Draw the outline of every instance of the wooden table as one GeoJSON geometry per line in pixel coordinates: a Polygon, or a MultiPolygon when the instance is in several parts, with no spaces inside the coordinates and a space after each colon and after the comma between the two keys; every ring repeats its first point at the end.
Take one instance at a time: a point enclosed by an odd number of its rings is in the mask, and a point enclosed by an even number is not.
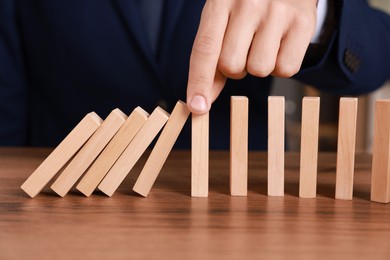
{"type": "Polygon", "coordinates": [[[299,154],[286,154],[286,195],[282,197],[266,197],[266,153],[249,153],[249,192],[247,197],[233,197],[229,195],[228,152],[210,152],[210,193],[208,198],[190,198],[190,153],[186,151],[176,151],[172,152],[148,198],[143,198],[132,192],[131,188],[147,157],[143,157],[111,199],[98,192],[88,199],[75,191],[63,198],[57,197],[48,189],[33,199],[29,198],[19,187],[49,153],[49,149],[20,149],[0,148],[0,259],[146,259],[196,259],[246,259],[243,257],[274,259],[330,259],[336,257],[340,259],[390,259],[390,206],[369,201],[371,157],[364,154],[357,155],[356,162],[354,199],[350,201],[333,200],[335,187],[335,154],[321,154],[319,158],[318,199],[298,199],[299,154]]]}

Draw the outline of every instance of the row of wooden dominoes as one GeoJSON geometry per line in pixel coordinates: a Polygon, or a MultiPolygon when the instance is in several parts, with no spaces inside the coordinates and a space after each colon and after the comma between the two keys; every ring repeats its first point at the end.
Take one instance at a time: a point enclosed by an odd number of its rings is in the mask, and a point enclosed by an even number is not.
{"type": "MultiPolygon", "coordinates": [[[[336,184],[335,199],[351,200],[353,195],[355,147],[357,116],[358,102],[358,98],[341,98],[339,105],[339,115],[338,134],[336,176],[336,184]]],[[[371,200],[377,202],[386,203],[390,203],[390,100],[378,100],[375,104],[373,154],[371,180],[371,200]]],[[[320,99],[317,97],[304,97],[302,105],[300,167],[299,196],[303,198],[316,198],[317,175],[318,141],[320,99]]],[[[268,195],[275,196],[284,196],[284,97],[269,97],[268,126],[268,195]]]]}
{"type": "Polygon", "coordinates": [[[139,193],[146,196],[163,165],[190,113],[185,102],[178,101],[171,115],[158,106],[150,115],[138,106],[128,117],[118,109],[113,110],[104,121],[94,112],[87,114],[71,132],[54,150],[24,183],[21,187],[29,196],[34,197],[42,190],[57,173],[62,172],[51,186],[52,190],[62,197],[66,195],[79,179],[84,176],[75,188],[88,197],[97,188],[110,197],[113,194],[162,128],[164,128],[134,188],[139,193]],[[144,183],[150,184],[148,188],[144,183]]]}
{"type": "MultiPolygon", "coordinates": [[[[61,172],[51,187],[58,195],[64,197],[82,176],[84,176],[75,188],[89,197],[96,188],[111,197],[121,183],[162,128],[164,128],[134,186],[133,190],[143,196],[147,196],[157,177],[190,113],[185,103],[179,101],[170,115],[158,106],[150,115],[138,106],[128,117],[118,109],[113,110],[104,121],[93,112],[86,116],[44,161],[24,183],[21,188],[31,197],[36,196],[56,174],[61,172]]],[[[336,199],[352,199],[354,165],[357,105],[357,98],[341,98],[340,105],[336,181],[336,199]]],[[[233,196],[247,196],[248,140],[248,98],[233,96],[231,101],[230,191],[233,196]]],[[[319,97],[304,97],[302,105],[302,127],[300,180],[299,197],[312,198],[316,196],[319,113],[319,97]]],[[[390,113],[390,101],[385,100],[376,102],[371,200],[385,203],[389,202],[390,192],[389,156],[390,120],[386,118],[390,113]]],[[[268,146],[268,196],[284,196],[284,151],[285,121],[284,97],[269,97],[268,146]]],[[[191,195],[197,197],[208,197],[208,139],[209,121],[208,114],[200,116],[192,116],[192,172],[191,195]]]]}

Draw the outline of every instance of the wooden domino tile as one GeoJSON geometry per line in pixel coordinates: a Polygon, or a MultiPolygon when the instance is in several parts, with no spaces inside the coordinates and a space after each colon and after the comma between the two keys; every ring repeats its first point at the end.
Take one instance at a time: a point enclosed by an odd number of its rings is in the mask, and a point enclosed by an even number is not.
{"type": "Polygon", "coordinates": [[[285,102],[284,97],[276,96],[270,96],[268,99],[268,189],[268,196],[284,196],[284,169],[285,129],[285,102]]]}
{"type": "Polygon", "coordinates": [[[153,140],[163,127],[168,119],[170,114],[158,106],[153,112],[134,138],[130,143],[122,154],[109,171],[98,187],[98,189],[107,195],[111,197],[139,159],[144,152],[148,147],[153,140]]]}
{"type": "Polygon", "coordinates": [[[144,124],[148,118],[149,114],[141,108],[137,107],[129,116],[125,122],[99,156],[88,170],[82,179],[75,188],[86,196],[90,196],[97,187],[128,145],[133,139],[144,124]]]}
{"type": "Polygon", "coordinates": [[[118,109],[114,109],[108,116],[97,130],[66,167],[51,186],[51,189],[60,196],[64,197],[97,157],[125,121],[127,117],[123,112],[118,109]]]}
{"type": "Polygon", "coordinates": [[[356,132],[357,120],[357,110],[358,102],[357,98],[341,98],[339,106],[339,122],[337,155],[336,178],[336,186],[335,199],[352,200],[353,192],[354,169],[355,153],[356,132]]]}
{"type": "Polygon", "coordinates": [[[202,115],[192,115],[192,135],[191,158],[191,197],[208,197],[209,181],[209,117],[209,113],[202,115]]]}
{"type": "Polygon", "coordinates": [[[390,164],[389,166],[390,158],[390,115],[390,100],[378,100],[375,104],[374,127],[373,152],[372,163],[371,186],[371,200],[376,202],[385,203],[390,203],[390,164]]]}
{"type": "Polygon", "coordinates": [[[100,153],[123,124],[127,117],[123,112],[118,109],[114,109],[108,116],[101,125],[83,147],[72,160],[52,185],[51,189],[61,197],[65,196],[74,185],[93,162],[100,153]]]}
{"type": "Polygon", "coordinates": [[[304,198],[316,198],[317,176],[318,150],[319,126],[320,97],[304,97],[302,103],[301,137],[300,158],[300,167],[299,190],[299,197],[304,198]]]}
{"type": "Polygon", "coordinates": [[[133,188],[135,192],[145,197],[147,197],[164,164],[178,137],[190,113],[185,102],[179,101],[176,105],[171,114],[157,142],[150,155],[137,180],[133,188]]]}
{"type": "Polygon", "coordinates": [[[21,187],[30,197],[35,197],[49,182],[65,165],[79,150],[98,128],[102,124],[102,120],[96,113],[92,112],[85,116],[71,132],[67,136],[53,151],[23,184],[21,187]]]}
{"type": "Polygon", "coordinates": [[[230,132],[230,192],[232,196],[247,196],[248,176],[248,98],[239,96],[231,96],[231,109],[230,132]]]}

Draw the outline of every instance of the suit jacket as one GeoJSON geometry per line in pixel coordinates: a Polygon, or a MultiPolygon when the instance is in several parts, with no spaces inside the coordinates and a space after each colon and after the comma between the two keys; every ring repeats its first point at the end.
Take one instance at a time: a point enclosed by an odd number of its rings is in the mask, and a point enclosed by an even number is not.
{"type": "MultiPolygon", "coordinates": [[[[103,118],[116,107],[129,114],[137,105],[150,112],[159,104],[170,112],[178,99],[185,100],[189,58],[204,1],[166,0],[163,16],[162,32],[157,53],[151,51],[134,1],[128,0],[52,0],[23,1],[15,0],[0,0],[0,145],[13,145],[52,146],[58,144],[86,113],[95,111],[103,118]]],[[[326,91],[339,94],[358,94],[370,91],[381,85],[390,75],[389,63],[390,57],[390,17],[381,12],[370,8],[364,0],[338,0],[338,21],[335,32],[326,47],[326,51],[319,61],[303,68],[296,78],[326,91]]],[[[210,146],[215,149],[226,149],[229,145],[229,99],[231,95],[247,95],[250,100],[249,149],[265,149],[267,141],[267,100],[272,79],[248,76],[242,80],[230,80],[221,95],[213,106],[210,116],[210,146]]],[[[180,137],[176,147],[189,147],[190,132],[187,124],[180,137]]]]}

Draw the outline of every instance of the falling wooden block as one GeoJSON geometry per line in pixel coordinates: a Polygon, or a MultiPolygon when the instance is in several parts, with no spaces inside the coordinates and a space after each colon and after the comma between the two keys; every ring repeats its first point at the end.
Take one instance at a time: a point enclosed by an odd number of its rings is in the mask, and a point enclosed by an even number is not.
{"type": "Polygon", "coordinates": [[[169,117],[169,113],[168,113],[159,107],[157,107],[149,117],[146,122],[115,163],[102,181],[98,187],[98,189],[107,195],[111,197],[116,190],[123,181],[128,174],[144,152],[165,124],[169,117]]]}
{"type": "Polygon", "coordinates": [[[285,142],[284,144],[285,136],[285,102],[284,97],[274,96],[270,96],[268,99],[268,196],[284,196],[284,154],[285,142]]]}
{"type": "Polygon", "coordinates": [[[300,161],[300,168],[299,191],[299,197],[304,198],[316,198],[317,174],[318,148],[319,122],[320,97],[304,97],[302,104],[301,136],[300,161]]]}
{"type": "Polygon", "coordinates": [[[191,197],[208,197],[209,167],[209,113],[207,113],[203,115],[192,115],[192,135],[191,168],[191,197]]]}
{"type": "Polygon", "coordinates": [[[372,172],[371,175],[371,200],[376,202],[385,203],[390,203],[390,164],[389,166],[390,158],[389,144],[390,140],[390,100],[378,100],[375,104],[374,129],[373,144],[372,172]]]}
{"type": "Polygon", "coordinates": [[[248,174],[248,97],[232,96],[231,100],[230,141],[230,191],[231,195],[236,196],[247,196],[248,174]]]}
{"type": "Polygon", "coordinates": [[[71,132],[67,136],[53,151],[23,184],[21,187],[30,197],[35,197],[49,182],[65,165],[79,150],[98,128],[101,124],[102,120],[96,113],[92,112],[85,116],[71,132]]]}
{"type": "Polygon", "coordinates": [[[178,137],[190,113],[186,104],[182,101],[178,101],[169,118],[167,123],[162,132],[145,165],[142,170],[133,188],[134,191],[143,196],[147,197],[164,164],[178,137]]]}
{"type": "Polygon", "coordinates": [[[342,98],[341,97],[339,107],[338,145],[337,152],[336,183],[335,199],[352,200],[353,192],[354,169],[355,151],[357,114],[358,98],[342,98]]]}
{"type": "Polygon", "coordinates": [[[88,170],[82,179],[76,187],[76,189],[83,193],[86,196],[90,196],[97,187],[128,145],[133,139],[144,124],[148,118],[149,114],[141,108],[137,107],[130,115],[122,126],[99,156],[88,170]]]}
{"type": "Polygon", "coordinates": [[[60,196],[64,197],[93,162],[100,153],[123,124],[127,117],[125,114],[118,109],[114,109],[108,116],[101,125],[87,142],[72,160],[52,185],[50,188],[60,196]]]}

